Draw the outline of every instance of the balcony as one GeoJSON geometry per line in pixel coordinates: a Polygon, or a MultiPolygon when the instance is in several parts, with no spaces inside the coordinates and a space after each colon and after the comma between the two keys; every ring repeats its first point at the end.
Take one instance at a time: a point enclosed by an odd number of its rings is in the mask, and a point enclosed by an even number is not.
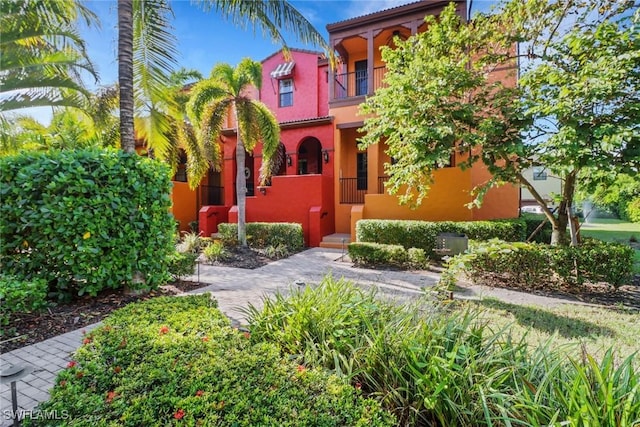
{"type": "Polygon", "coordinates": [[[369,78],[367,70],[344,73],[335,75],[333,95],[333,100],[340,100],[367,95],[374,92],[378,88],[383,87],[383,78],[386,72],[386,67],[382,66],[373,69],[373,90],[369,91],[369,78]]]}

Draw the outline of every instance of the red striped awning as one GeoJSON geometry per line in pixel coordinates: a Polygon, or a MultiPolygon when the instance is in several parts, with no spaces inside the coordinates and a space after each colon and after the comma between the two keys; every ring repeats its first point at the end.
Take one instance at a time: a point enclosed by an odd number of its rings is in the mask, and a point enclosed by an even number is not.
{"type": "Polygon", "coordinates": [[[279,64],[269,75],[273,78],[278,79],[290,76],[292,73],[296,62],[287,62],[279,64]]]}

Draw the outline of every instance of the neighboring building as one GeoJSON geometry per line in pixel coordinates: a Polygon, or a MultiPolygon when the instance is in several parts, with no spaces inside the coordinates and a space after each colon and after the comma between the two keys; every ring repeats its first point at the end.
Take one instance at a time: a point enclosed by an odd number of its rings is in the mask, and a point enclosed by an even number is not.
{"type": "MultiPolygon", "coordinates": [[[[318,246],[323,235],[333,234],[335,221],[333,198],[333,130],[332,119],[328,114],[328,62],[321,53],[297,49],[291,49],[287,58],[280,50],[262,61],[263,81],[261,90],[255,90],[254,96],[268,107],[275,115],[280,125],[281,137],[280,156],[284,161],[278,173],[272,178],[269,186],[259,187],[259,172],[261,165],[261,146],[255,148],[253,155],[246,155],[245,169],[247,180],[246,222],[294,222],[302,224],[307,246],[318,246]]],[[[222,131],[223,165],[221,174],[212,173],[195,198],[199,198],[199,227],[205,236],[217,231],[217,224],[224,222],[237,222],[235,182],[236,170],[235,159],[236,137],[233,123],[229,119],[226,130],[222,131]]]]}
{"type": "MultiPolygon", "coordinates": [[[[532,184],[535,189],[543,198],[547,203],[548,206],[553,205],[554,196],[562,193],[562,182],[560,178],[551,174],[551,172],[543,166],[534,166],[523,171],[523,176],[528,182],[532,184]]],[[[523,187],[521,189],[521,207],[533,206],[537,206],[538,202],[534,198],[530,191],[523,187]]]]}
{"type": "MultiPolygon", "coordinates": [[[[384,186],[386,180],[383,165],[391,160],[385,152],[384,142],[371,147],[364,151],[357,148],[358,129],[363,125],[363,117],[358,114],[359,105],[381,85],[386,69],[381,57],[380,46],[392,43],[393,37],[398,36],[405,39],[414,34],[428,30],[423,18],[428,14],[437,15],[448,5],[448,1],[421,1],[328,25],[330,44],[339,55],[340,66],[337,71],[330,73],[329,88],[329,114],[334,117],[335,135],[335,193],[336,233],[349,233],[354,240],[356,220],[367,218],[390,219],[453,220],[480,220],[518,217],[519,189],[514,185],[506,185],[492,189],[486,194],[482,208],[470,209],[464,206],[472,200],[470,190],[489,179],[490,175],[485,166],[478,164],[464,171],[454,167],[459,158],[457,153],[450,166],[435,172],[435,183],[419,208],[413,210],[405,206],[399,206],[397,197],[386,194],[384,186]]],[[[516,74],[514,69],[495,72],[492,78],[515,84],[516,74]]],[[[456,4],[459,15],[466,18],[467,2],[458,0],[456,4]]]]}

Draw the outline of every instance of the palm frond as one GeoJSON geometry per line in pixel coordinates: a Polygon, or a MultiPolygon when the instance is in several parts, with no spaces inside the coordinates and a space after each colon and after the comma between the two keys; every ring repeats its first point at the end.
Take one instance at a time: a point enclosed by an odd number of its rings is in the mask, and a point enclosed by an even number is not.
{"type": "Polygon", "coordinates": [[[214,10],[221,16],[229,20],[240,28],[246,28],[249,24],[253,29],[260,28],[265,36],[270,37],[273,42],[287,48],[287,43],[283,34],[288,32],[294,34],[299,42],[316,46],[324,50],[329,57],[332,64],[335,64],[335,57],[332,49],[321,34],[293,5],[286,1],[258,0],[249,1],[229,0],[193,0],[191,1],[205,11],[214,10]]]}
{"type": "Polygon", "coordinates": [[[148,116],[152,113],[146,109],[168,109],[174,101],[164,88],[171,87],[170,75],[177,64],[176,59],[177,55],[176,40],[171,31],[170,20],[173,13],[167,1],[163,0],[137,0],[133,2],[134,25],[134,44],[133,48],[134,78],[134,90],[135,102],[137,106],[136,113],[138,117],[148,116]]]}
{"type": "Polygon", "coordinates": [[[273,161],[278,151],[280,143],[280,129],[276,118],[266,105],[254,100],[251,104],[253,109],[256,111],[255,116],[259,134],[262,142],[262,165],[260,171],[260,181],[263,186],[270,178],[275,168],[273,161]]]}
{"type": "Polygon", "coordinates": [[[0,1],[0,26],[2,30],[2,61],[0,61],[0,93],[3,97],[0,107],[1,112],[34,106],[61,106],[66,105],[85,109],[86,105],[82,98],[88,99],[90,93],[85,90],[81,75],[84,70],[97,79],[97,73],[87,54],[85,43],[80,36],[76,24],[77,18],[82,18],[90,25],[97,21],[95,15],[77,0],[64,1],[50,0],[31,1],[27,0],[0,1]]]}
{"type": "MultiPolygon", "coordinates": [[[[210,150],[210,147],[218,143],[224,122],[227,116],[228,111],[231,106],[233,101],[230,99],[225,99],[208,104],[205,108],[202,115],[199,128],[199,140],[202,146],[206,150],[210,150]]],[[[205,151],[208,153],[213,153],[209,151],[205,151]]]]}
{"type": "Polygon", "coordinates": [[[240,87],[251,85],[260,90],[262,86],[262,64],[249,58],[243,58],[236,68],[234,74],[235,79],[240,83],[240,87]]]}
{"type": "Polygon", "coordinates": [[[205,80],[198,83],[192,88],[190,100],[187,104],[187,113],[195,122],[199,122],[201,120],[205,107],[212,102],[218,102],[223,99],[230,97],[230,93],[228,89],[222,86],[218,81],[205,80]]]}

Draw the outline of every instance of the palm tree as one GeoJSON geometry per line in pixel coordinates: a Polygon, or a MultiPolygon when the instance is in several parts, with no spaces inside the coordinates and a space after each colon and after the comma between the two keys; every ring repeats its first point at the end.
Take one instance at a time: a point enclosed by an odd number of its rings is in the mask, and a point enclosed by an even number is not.
{"type": "Polygon", "coordinates": [[[0,53],[2,57],[0,64],[0,120],[7,121],[6,112],[25,108],[43,106],[60,106],[84,108],[90,94],[84,87],[81,76],[85,72],[97,79],[97,73],[88,57],[84,42],[79,35],[75,22],[81,17],[89,26],[97,22],[96,16],[78,0],[61,1],[57,0],[12,0],[0,2],[0,26],[2,33],[0,40],[0,53]]]}
{"type": "MultiPolygon", "coordinates": [[[[134,135],[134,112],[141,111],[140,116],[149,117],[148,127],[145,132],[150,147],[161,153],[168,153],[172,143],[166,137],[171,134],[171,125],[165,114],[161,114],[157,106],[169,104],[172,100],[164,97],[161,89],[168,87],[170,75],[176,63],[175,58],[177,54],[175,39],[169,31],[169,23],[172,11],[167,0],[119,0],[118,5],[118,17],[119,39],[118,43],[119,81],[121,96],[121,124],[122,146],[124,150],[131,151],[135,150],[134,135]]],[[[289,2],[281,0],[192,0],[192,2],[206,12],[213,10],[241,27],[246,27],[248,23],[255,28],[259,28],[276,43],[287,47],[282,31],[293,32],[301,42],[319,46],[325,50],[333,61],[332,50],[321,35],[303,15],[298,12],[289,2]]]]}
{"type": "MultiPolygon", "coordinates": [[[[246,201],[246,178],[244,170],[245,158],[245,151],[252,151],[258,142],[262,141],[262,162],[260,178],[263,184],[270,178],[272,171],[272,160],[278,149],[280,132],[278,123],[271,111],[262,103],[249,97],[247,89],[252,86],[260,90],[262,82],[262,67],[260,63],[246,58],[235,68],[227,64],[218,64],[212,70],[210,78],[197,83],[193,88],[191,98],[188,105],[188,112],[196,126],[200,143],[209,152],[219,150],[218,141],[227,115],[230,109],[235,119],[237,140],[236,149],[236,191],[238,207],[238,240],[242,246],[247,246],[245,221],[246,201]]],[[[200,179],[192,181],[196,186],[202,177],[200,179]]]]}

